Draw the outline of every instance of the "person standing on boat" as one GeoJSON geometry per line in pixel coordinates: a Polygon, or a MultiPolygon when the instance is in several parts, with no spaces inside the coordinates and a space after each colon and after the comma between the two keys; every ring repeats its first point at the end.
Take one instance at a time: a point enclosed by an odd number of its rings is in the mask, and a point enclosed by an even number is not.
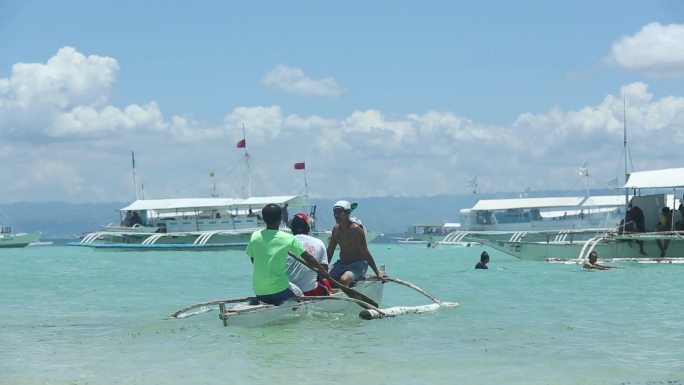
{"type": "Polygon", "coordinates": [[[628,218],[633,221],[637,232],[646,232],[645,227],[645,219],[643,211],[637,206],[633,205],[633,198],[630,202],[628,212],[628,218]]]}
{"type": "Polygon", "coordinates": [[[282,211],[279,205],[269,204],[262,209],[262,215],[267,227],[263,230],[255,231],[252,235],[246,250],[253,263],[253,272],[252,281],[254,293],[259,301],[279,306],[285,300],[298,294],[299,289],[290,285],[286,270],[289,252],[299,256],[310,264],[319,269],[323,268],[317,260],[309,253],[305,249],[295,236],[287,232],[279,230],[282,217],[282,211]]]}
{"type": "Polygon", "coordinates": [[[490,258],[487,252],[485,251],[481,252],[480,261],[476,264],[475,269],[488,269],[487,263],[489,262],[489,258],[490,258]]]}
{"type": "Polygon", "coordinates": [[[364,230],[360,220],[350,215],[357,205],[344,200],[340,200],[333,205],[333,213],[337,224],[333,227],[327,251],[328,262],[332,261],[336,247],[340,246],[339,259],[334,263],[330,272],[330,276],[334,279],[339,280],[343,285],[350,286],[356,281],[364,277],[369,266],[382,281],[386,281],[384,273],[379,270],[368,248],[364,230]]]}
{"type": "Polygon", "coordinates": [[[281,219],[283,224],[288,225],[289,218],[288,207],[288,203],[285,203],[281,211],[282,219],[281,219]]]}
{"type": "MultiPolygon", "coordinates": [[[[630,201],[626,216],[625,226],[630,226],[630,222],[633,222],[635,230],[635,232],[640,233],[646,232],[645,225],[645,219],[643,211],[637,206],[633,204],[634,197],[630,201]]],[[[637,240],[637,244],[639,245],[641,255],[647,255],[644,249],[643,241],[637,240]]]]}
{"type": "MultiPolygon", "coordinates": [[[[293,258],[289,256],[287,264],[287,273],[289,277],[290,283],[297,285],[303,292],[304,296],[322,296],[329,295],[332,291],[332,287],[327,279],[319,279],[318,274],[314,271],[297,261],[293,258]]],[[[314,256],[326,272],[329,264],[328,263],[326,248],[323,242],[319,239],[309,235],[311,229],[309,217],[304,213],[297,213],[292,218],[289,225],[292,232],[300,242],[308,253],[314,256]]]]}

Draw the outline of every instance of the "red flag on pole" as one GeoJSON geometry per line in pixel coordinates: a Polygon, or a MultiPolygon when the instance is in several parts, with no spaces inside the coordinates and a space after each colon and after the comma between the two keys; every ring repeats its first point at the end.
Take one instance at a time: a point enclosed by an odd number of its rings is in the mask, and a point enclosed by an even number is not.
{"type": "Polygon", "coordinates": [[[305,169],[305,162],[299,162],[294,164],[294,169],[297,170],[301,170],[305,169]]]}
{"type": "Polygon", "coordinates": [[[245,148],[246,146],[246,141],[245,139],[241,139],[241,140],[237,142],[237,148],[245,148]]]}

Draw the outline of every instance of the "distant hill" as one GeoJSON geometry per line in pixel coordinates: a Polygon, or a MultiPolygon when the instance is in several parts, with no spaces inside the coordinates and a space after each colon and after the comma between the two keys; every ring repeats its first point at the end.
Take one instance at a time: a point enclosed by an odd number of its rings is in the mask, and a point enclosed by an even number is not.
{"type": "Polygon", "coordinates": [[[128,203],[85,203],[79,204],[75,203],[55,202],[35,203],[23,202],[10,204],[0,204],[0,222],[11,224],[18,231],[30,232],[39,231],[43,233],[42,239],[64,239],[79,235],[84,232],[98,229],[110,223],[119,223],[120,219],[118,210],[128,203]]]}
{"type": "MultiPolygon", "coordinates": [[[[391,234],[400,234],[406,232],[410,226],[417,224],[441,224],[447,222],[459,222],[460,209],[472,207],[478,199],[517,198],[516,193],[496,193],[483,195],[443,195],[424,197],[397,197],[343,198],[359,203],[355,213],[369,230],[391,234]]],[[[39,203],[21,202],[22,203],[0,204],[0,223],[7,223],[13,225],[17,231],[31,232],[36,231],[44,232],[43,239],[58,239],[71,238],[84,232],[96,230],[107,224],[120,222],[119,209],[126,206],[131,202],[93,203],[76,203],[54,202],[39,203]]],[[[317,217],[318,228],[329,228],[333,226],[332,206],[337,199],[312,199],[311,204],[316,205],[317,217]]],[[[542,192],[530,193],[530,197],[551,196],[582,196],[583,192],[573,191],[544,191],[542,192]]],[[[592,195],[607,195],[615,192],[610,190],[594,190],[592,195]]],[[[296,214],[291,209],[289,215],[296,214]]]]}

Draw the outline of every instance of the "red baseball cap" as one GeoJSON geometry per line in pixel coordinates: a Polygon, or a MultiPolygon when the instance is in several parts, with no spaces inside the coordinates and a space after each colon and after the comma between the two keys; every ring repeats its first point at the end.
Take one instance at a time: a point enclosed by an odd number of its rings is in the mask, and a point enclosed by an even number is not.
{"type": "Polygon", "coordinates": [[[293,216],[298,217],[305,221],[307,223],[309,223],[309,217],[304,213],[298,213],[293,216]]]}

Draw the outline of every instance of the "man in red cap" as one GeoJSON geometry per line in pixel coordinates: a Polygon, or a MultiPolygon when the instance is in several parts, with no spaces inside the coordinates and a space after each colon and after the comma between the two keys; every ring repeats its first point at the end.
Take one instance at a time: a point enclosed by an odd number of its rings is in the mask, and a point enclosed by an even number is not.
{"type": "MultiPolygon", "coordinates": [[[[305,296],[322,296],[329,295],[333,289],[327,279],[319,279],[318,274],[289,256],[287,264],[287,272],[290,283],[297,285],[302,291],[305,296]]],[[[323,267],[327,271],[328,264],[326,250],[324,243],[319,239],[309,235],[310,229],[310,222],[308,216],[304,213],[298,213],[293,216],[289,226],[293,233],[308,253],[312,255],[323,267]]]]}

